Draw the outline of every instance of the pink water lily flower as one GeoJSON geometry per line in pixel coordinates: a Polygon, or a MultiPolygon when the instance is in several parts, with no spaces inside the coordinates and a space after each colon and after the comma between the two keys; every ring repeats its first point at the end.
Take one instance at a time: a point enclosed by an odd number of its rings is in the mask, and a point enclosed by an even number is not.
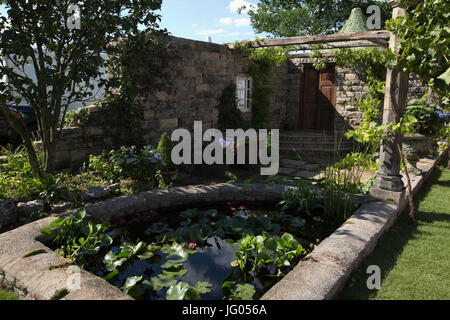
{"type": "Polygon", "coordinates": [[[189,242],[189,249],[193,249],[192,250],[196,248],[197,244],[194,242],[189,242]]]}

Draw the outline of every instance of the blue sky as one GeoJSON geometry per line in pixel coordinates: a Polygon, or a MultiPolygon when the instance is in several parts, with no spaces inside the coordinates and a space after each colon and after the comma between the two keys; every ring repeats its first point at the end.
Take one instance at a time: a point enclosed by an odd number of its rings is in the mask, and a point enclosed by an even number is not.
{"type": "MultiPolygon", "coordinates": [[[[160,13],[162,17],[160,25],[165,28],[174,36],[197,40],[205,41],[209,35],[212,39],[212,42],[219,43],[224,43],[233,42],[237,40],[250,40],[254,39],[255,35],[250,25],[249,15],[245,14],[237,14],[237,9],[247,4],[257,4],[259,0],[163,0],[163,4],[160,13]]],[[[4,15],[4,8],[0,8],[0,12],[4,15]]]]}
{"type": "Polygon", "coordinates": [[[161,12],[162,17],[161,22],[161,26],[166,28],[175,36],[204,41],[210,36],[215,43],[220,43],[233,42],[237,40],[249,40],[254,39],[255,35],[250,25],[250,20],[248,14],[238,14],[237,9],[246,4],[257,4],[258,0],[163,0],[163,4],[161,12]]]}

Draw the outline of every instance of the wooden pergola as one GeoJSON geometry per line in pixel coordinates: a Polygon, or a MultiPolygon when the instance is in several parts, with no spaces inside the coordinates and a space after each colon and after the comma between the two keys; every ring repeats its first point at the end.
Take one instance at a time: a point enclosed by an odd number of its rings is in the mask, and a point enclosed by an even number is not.
{"type": "MultiPolygon", "coordinates": [[[[357,48],[360,47],[380,47],[389,48],[389,40],[391,36],[390,32],[386,30],[377,30],[373,31],[368,31],[343,34],[317,35],[272,39],[267,39],[252,41],[249,42],[249,48],[259,48],[279,46],[295,46],[300,50],[311,50],[318,47],[314,45],[322,44],[321,49],[357,48]]],[[[233,48],[234,44],[230,43],[226,44],[229,48],[233,48]]]]}
{"type": "MultiPolygon", "coordinates": [[[[386,30],[369,31],[323,35],[318,35],[271,39],[258,40],[249,42],[249,48],[258,48],[282,46],[293,46],[297,50],[310,50],[314,49],[325,50],[343,48],[374,47],[389,48],[395,53],[397,50],[398,37],[394,34],[386,30]]],[[[377,173],[377,177],[371,190],[371,194],[377,198],[390,199],[402,204],[405,189],[400,172],[400,154],[398,149],[400,136],[396,134],[395,136],[383,139],[380,148],[380,164],[377,173]]],[[[387,69],[386,86],[385,98],[383,112],[383,123],[396,123],[403,114],[406,108],[409,73],[402,70],[396,70],[387,69]]],[[[393,9],[393,18],[406,15],[406,9],[402,8],[394,1],[389,1],[393,9]]],[[[228,47],[233,48],[235,44],[226,44],[228,47]]],[[[408,179],[409,193],[410,189],[409,177],[408,179]]]]}

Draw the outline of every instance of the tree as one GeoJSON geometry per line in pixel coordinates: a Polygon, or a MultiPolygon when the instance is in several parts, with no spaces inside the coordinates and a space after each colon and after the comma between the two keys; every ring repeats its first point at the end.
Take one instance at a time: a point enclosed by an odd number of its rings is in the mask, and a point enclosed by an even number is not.
{"type": "Polygon", "coordinates": [[[275,37],[289,37],[307,35],[330,33],[334,33],[339,30],[350,15],[353,8],[360,7],[365,12],[368,7],[374,4],[380,6],[382,15],[381,21],[384,21],[391,17],[391,8],[388,3],[384,1],[364,0],[261,0],[256,9],[249,8],[248,13],[250,17],[253,29],[258,33],[268,33],[275,37]]]}
{"type": "MultiPolygon", "coordinates": [[[[162,0],[94,0],[79,2],[75,11],[71,0],[0,0],[0,4],[7,8],[7,16],[0,16],[0,54],[11,61],[12,66],[0,61],[0,77],[9,81],[0,83],[0,108],[10,124],[22,138],[35,176],[41,176],[42,172],[50,173],[54,171],[54,155],[68,107],[74,102],[85,100],[93,95],[93,82],[99,79],[102,68],[107,67],[109,62],[101,56],[115,57],[122,47],[117,45],[123,38],[132,39],[139,36],[143,32],[158,32],[160,16],[153,11],[160,9],[162,0]],[[10,115],[8,107],[17,104],[22,98],[34,109],[38,124],[38,132],[43,144],[44,158],[42,169],[39,163],[31,135],[22,118],[16,121],[10,115]],[[36,79],[27,74],[24,69],[27,64],[31,64],[36,79]],[[77,15],[73,13],[79,11],[81,23],[77,25],[77,15]]],[[[105,86],[109,80],[100,80],[100,86],[105,86]]],[[[118,77],[111,77],[116,82],[118,77]]]]}
{"type": "Polygon", "coordinates": [[[400,40],[398,44],[399,52],[397,59],[397,67],[405,68],[420,76],[422,80],[427,81],[430,87],[443,101],[447,106],[450,102],[450,29],[449,25],[450,13],[450,3],[446,0],[413,1],[409,0],[403,0],[399,2],[407,9],[408,15],[405,17],[398,17],[392,20],[387,23],[387,28],[399,36],[400,40]]]}

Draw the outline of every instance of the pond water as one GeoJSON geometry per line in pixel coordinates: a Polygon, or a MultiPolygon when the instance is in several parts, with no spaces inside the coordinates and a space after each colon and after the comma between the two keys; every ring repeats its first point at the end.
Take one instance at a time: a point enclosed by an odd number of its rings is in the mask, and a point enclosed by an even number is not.
{"type": "MultiPolygon", "coordinates": [[[[209,291],[202,292],[201,297],[206,300],[221,300],[227,297],[221,286],[227,281],[237,284],[249,283],[257,290],[252,298],[259,298],[282,277],[276,277],[279,268],[269,263],[255,272],[234,267],[230,264],[237,259],[233,247],[223,239],[232,239],[236,243],[234,247],[237,251],[240,246],[238,242],[243,234],[264,235],[268,238],[279,238],[288,231],[305,250],[302,254],[293,258],[290,265],[282,268],[285,275],[312,249],[312,245],[326,237],[336,229],[336,225],[327,223],[319,218],[301,217],[281,213],[273,208],[268,209],[254,208],[249,209],[241,205],[229,204],[221,207],[194,209],[181,212],[147,212],[128,218],[113,222],[114,243],[109,255],[109,266],[104,252],[92,263],[84,268],[102,277],[108,277],[113,269],[110,265],[117,262],[121,256],[124,261],[116,267],[116,274],[107,280],[137,299],[166,299],[169,285],[162,287],[153,287],[149,284],[164,273],[175,272],[173,279],[163,275],[161,280],[166,281],[171,280],[171,284],[183,282],[193,286],[200,282],[209,282],[209,291]],[[150,256],[144,257],[131,253],[140,241],[152,247],[150,256]],[[140,277],[136,285],[126,292],[127,278],[140,277]],[[173,264],[173,259],[178,259],[186,252],[190,253],[178,264],[173,264]],[[174,251],[178,245],[183,248],[178,253],[174,251]],[[120,254],[126,250],[126,254],[120,254]]],[[[268,252],[264,247],[261,251],[268,252]]]]}

